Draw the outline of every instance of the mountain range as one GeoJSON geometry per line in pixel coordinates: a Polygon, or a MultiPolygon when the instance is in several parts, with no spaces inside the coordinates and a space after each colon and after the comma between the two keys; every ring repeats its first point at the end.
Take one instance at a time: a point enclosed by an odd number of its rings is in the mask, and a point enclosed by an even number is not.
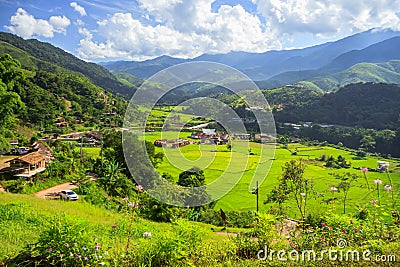
{"type": "MultiPolygon", "coordinates": [[[[327,83],[321,80],[334,80],[339,75],[351,75],[342,73],[348,71],[354,76],[355,65],[361,63],[382,63],[400,59],[400,32],[389,30],[371,30],[359,33],[334,42],[327,43],[302,49],[275,51],[270,51],[263,53],[232,52],[225,54],[207,54],[191,59],[183,59],[164,56],[149,60],[139,62],[135,61],[120,61],[99,63],[114,73],[127,73],[139,78],[147,78],[163,69],[180,63],[196,61],[211,61],[229,65],[243,72],[253,80],[258,82],[259,86],[263,88],[271,88],[303,81],[314,81],[324,90],[333,90],[338,89],[337,85],[344,85],[334,81],[327,83]]],[[[356,81],[374,82],[374,79],[366,79],[368,76],[355,78],[356,81]]],[[[372,73],[380,70],[372,70],[372,64],[368,67],[372,73]]],[[[386,82],[385,77],[381,77],[380,81],[386,82]]]]}
{"type": "MultiPolygon", "coordinates": [[[[294,61],[293,54],[311,59],[302,66],[309,66],[317,63],[324,66],[314,69],[284,72],[260,83],[265,85],[263,93],[273,108],[278,121],[318,121],[342,125],[394,129],[398,118],[400,73],[400,61],[397,50],[400,44],[400,37],[393,31],[374,32],[370,31],[337,41],[302,50],[284,51],[273,51],[258,56],[275,57],[277,62],[294,61]],[[268,82],[279,87],[272,89],[267,87],[268,82]],[[330,113],[339,114],[345,109],[346,113],[335,117],[330,113]],[[278,86],[287,82],[288,86],[278,86]],[[318,63],[318,56],[323,62],[318,63]],[[361,49],[350,49],[357,46],[361,49]],[[324,93],[331,90],[335,92],[324,93]]],[[[11,113],[16,121],[42,127],[54,126],[54,120],[61,116],[70,121],[79,120],[89,125],[100,124],[102,115],[116,112],[118,119],[113,123],[119,123],[123,115],[127,102],[118,95],[129,99],[144,79],[128,73],[136,68],[149,75],[157,69],[172,64],[187,62],[183,59],[174,59],[166,56],[143,62],[112,62],[104,64],[111,72],[102,66],[79,59],[69,53],[51,45],[37,40],[25,40],[9,33],[0,33],[0,55],[4,64],[14,64],[16,73],[24,74],[14,84],[5,82],[9,94],[19,98],[23,102],[14,106],[27,108],[11,113]],[[118,71],[113,70],[112,66],[118,66],[118,71]]],[[[198,85],[194,83],[174,90],[160,100],[160,104],[180,104],[183,100],[199,97],[213,97],[235,106],[235,96],[224,89],[207,84],[198,85]]],[[[205,55],[201,58],[214,57],[221,61],[230,58],[232,65],[244,61],[242,70],[248,68],[251,59],[245,59],[245,55],[250,55],[256,62],[262,62],[255,54],[231,53],[226,55],[205,55]],[[242,55],[236,58],[232,54],[242,55]]],[[[4,74],[8,77],[7,68],[2,68],[4,74]]]]}

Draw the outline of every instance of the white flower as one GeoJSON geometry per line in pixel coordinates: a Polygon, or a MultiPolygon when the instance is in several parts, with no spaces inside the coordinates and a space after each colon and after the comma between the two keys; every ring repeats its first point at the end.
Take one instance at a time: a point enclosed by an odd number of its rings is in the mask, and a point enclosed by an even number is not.
{"type": "Polygon", "coordinates": [[[332,186],[331,189],[331,191],[338,191],[338,189],[334,186],[332,186]]]}
{"type": "Polygon", "coordinates": [[[144,232],[143,235],[143,237],[151,237],[152,236],[151,232],[144,232]]]}
{"type": "Polygon", "coordinates": [[[385,185],[384,188],[384,190],[388,191],[392,191],[392,186],[389,185],[385,185]]]}

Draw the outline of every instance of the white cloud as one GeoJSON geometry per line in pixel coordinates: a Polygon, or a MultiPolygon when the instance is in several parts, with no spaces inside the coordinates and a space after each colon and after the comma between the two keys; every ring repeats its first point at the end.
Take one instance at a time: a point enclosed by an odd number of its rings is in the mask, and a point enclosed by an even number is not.
{"type": "Polygon", "coordinates": [[[85,16],[87,15],[86,12],[85,8],[79,5],[75,2],[71,2],[70,5],[76,12],[80,13],[81,16],[85,16]]]}
{"type": "Polygon", "coordinates": [[[66,28],[70,25],[70,21],[67,17],[63,16],[53,16],[48,19],[50,20],[37,19],[33,16],[28,13],[22,8],[18,8],[16,14],[11,17],[10,22],[12,26],[5,26],[5,28],[18,35],[24,38],[30,38],[34,36],[40,36],[48,38],[52,38],[55,32],[66,34],[66,28]]]}
{"type": "Polygon", "coordinates": [[[86,24],[82,21],[83,20],[77,19],[75,23],[75,25],[80,26],[82,26],[86,24]]]}
{"type": "Polygon", "coordinates": [[[225,53],[231,51],[241,51],[262,52],[270,49],[282,47],[277,38],[271,38],[272,32],[266,32],[260,20],[256,15],[248,13],[241,5],[232,6],[223,5],[214,13],[211,9],[212,0],[189,0],[157,1],[141,0],[140,4],[144,11],[156,18],[159,23],[158,25],[146,25],[138,19],[133,18],[130,13],[116,13],[109,18],[98,22],[98,31],[107,41],[99,43],[87,38],[81,41],[78,51],[82,57],[92,58],[111,57],[125,57],[133,59],[142,59],[165,54],[178,57],[194,57],[206,53],[225,53]]]}
{"type": "Polygon", "coordinates": [[[65,34],[66,33],[66,29],[70,24],[71,23],[69,19],[67,17],[63,16],[51,16],[49,20],[49,24],[53,27],[53,31],[56,32],[65,34]]]}
{"type": "Polygon", "coordinates": [[[79,28],[78,30],[79,34],[83,35],[86,40],[91,40],[93,36],[91,32],[88,29],[84,28],[79,28]]]}
{"type": "Polygon", "coordinates": [[[206,53],[226,53],[231,51],[264,52],[269,50],[282,48],[282,43],[296,45],[296,41],[303,43],[302,36],[312,37],[315,42],[321,38],[340,38],[350,34],[374,28],[385,28],[400,29],[400,20],[398,15],[400,11],[400,0],[355,0],[351,1],[347,0],[251,0],[257,6],[257,14],[251,13],[239,5],[234,6],[222,5],[213,11],[211,7],[216,0],[138,0],[141,14],[135,17],[130,13],[116,13],[98,22],[98,28],[93,31],[90,36],[82,33],[85,37],[80,41],[79,54],[85,58],[97,58],[118,57],[138,60],[150,58],[164,54],[177,57],[193,57],[206,53]]]}
{"type": "Polygon", "coordinates": [[[331,36],[345,32],[357,32],[367,30],[373,28],[386,28],[399,29],[400,22],[399,17],[395,14],[400,11],[400,0],[373,0],[369,1],[359,0],[326,0],[322,1],[306,0],[289,0],[285,1],[275,0],[252,0],[257,6],[259,11],[268,23],[268,27],[276,29],[282,34],[309,33],[321,36],[331,36]]]}

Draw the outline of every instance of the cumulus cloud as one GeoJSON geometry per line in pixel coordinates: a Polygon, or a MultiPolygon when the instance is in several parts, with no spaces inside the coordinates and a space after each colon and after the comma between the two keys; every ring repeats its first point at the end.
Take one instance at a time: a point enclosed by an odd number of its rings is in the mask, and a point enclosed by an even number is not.
{"type": "Polygon", "coordinates": [[[251,0],[258,11],[251,13],[241,5],[222,5],[212,9],[212,5],[217,0],[137,0],[142,13],[135,17],[130,13],[114,13],[106,19],[99,20],[97,27],[90,35],[82,33],[84,37],[80,42],[79,53],[82,58],[99,58],[116,57],[140,60],[162,55],[168,55],[178,57],[193,57],[206,53],[226,53],[232,51],[263,52],[273,49],[282,49],[282,43],[290,43],[293,38],[299,38],[312,35],[316,37],[340,38],[350,34],[374,28],[383,28],[400,29],[400,22],[398,14],[400,13],[400,0],[373,0],[369,1],[359,0],[323,0],[319,1],[309,0],[251,0]]]}
{"type": "Polygon", "coordinates": [[[306,0],[289,0],[285,1],[275,0],[253,0],[260,12],[268,23],[268,27],[276,29],[282,34],[309,33],[321,36],[331,36],[343,32],[357,32],[367,30],[373,28],[386,28],[399,29],[400,21],[396,13],[400,12],[400,0],[370,0],[372,1],[356,0],[351,1],[345,0],[326,0],[322,1],[306,0]]]}
{"type": "Polygon", "coordinates": [[[54,37],[54,33],[59,33],[66,34],[66,28],[70,25],[70,21],[67,17],[63,16],[53,16],[48,19],[50,20],[37,19],[33,16],[28,13],[22,8],[18,8],[16,14],[11,17],[10,22],[12,26],[5,26],[5,28],[18,35],[24,38],[30,38],[34,36],[40,36],[48,38],[54,37]]]}
{"type": "Polygon", "coordinates": [[[164,54],[180,57],[194,57],[206,53],[225,53],[231,51],[241,51],[262,52],[270,49],[282,47],[280,43],[276,38],[270,38],[271,32],[266,32],[258,16],[249,13],[240,5],[233,6],[223,5],[216,12],[212,12],[211,8],[212,0],[193,0],[183,1],[179,0],[165,1],[155,1],[140,0],[140,6],[158,20],[158,25],[146,25],[128,13],[116,13],[109,18],[98,22],[98,31],[107,41],[100,43],[87,38],[81,40],[79,52],[82,57],[94,58],[103,57],[127,57],[133,59],[143,59],[164,54]]]}
{"type": "Polygon", "coordinates": [[[49,24],[53,27],[53,31],[58,33],[62,33],[64,34],[66,33],[66,29],[70,24],[71,23],[69,19],[67,17],[63,16],[51,16],[49,20],[49,24]]]}
{"type": "Polygon", "coordinates": [[[76,12],[80,13],[81,16],[85,16],[87,15],[86,12],[85,8],[79,5],[75,2],[71,2],[70,5],[76,12]]]}
{"type": "Polygon", "coordinates": [[[78,30],[79,34],[83,35],[85,39],[90,40],[91,40],[93,36],[91,32],[88,29],[84,28],[79,28],[78,30]]]}

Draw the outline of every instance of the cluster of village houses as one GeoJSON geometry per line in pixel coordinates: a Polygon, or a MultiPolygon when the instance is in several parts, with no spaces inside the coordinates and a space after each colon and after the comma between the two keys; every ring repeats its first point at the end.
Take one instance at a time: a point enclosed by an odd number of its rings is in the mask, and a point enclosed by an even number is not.
{"type": "MultiPolygon", "coordinates": [[[[224,145],[228,144],[231,138],[227,133],[217,133],[215,129],[201,129],[203,130],[192,133],[189,138],[195,141],[191,141],[183,139],[172,139],[174,140],[160,139],[155,141],[153,145],[160,147],[177,148],[191,144],[197,143],[201,144],[220,145],[224,145]]],[[[236,139],[245,140],[249,140],[253,139],[262,142],[267,142],[276,141],[275,137],[271,135],[261,134],[257,134],[253,135],[249,134],[233,134],[232,138],[236,139]]]]}

